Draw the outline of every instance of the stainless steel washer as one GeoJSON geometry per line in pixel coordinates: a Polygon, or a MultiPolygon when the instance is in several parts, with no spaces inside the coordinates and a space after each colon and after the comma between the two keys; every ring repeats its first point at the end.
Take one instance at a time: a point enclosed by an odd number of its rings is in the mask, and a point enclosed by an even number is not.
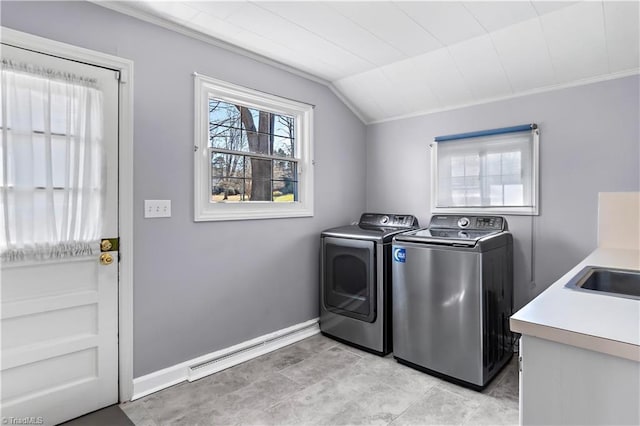
{"type": "Polygon", "coordinates": [[[326,230],[321,235],[322,248],[321,259],[320,328],[323,334],[351,345],[382,355],[388,354],[392,350],[391,331],[391,240],[395,234],[419,227],[415,216],[388,214],[366,213],[361,216],[359,224],[326,230]]]}
{"type": "Polygon", "coordinates": [[[393,240],[393,320],[394,356],[399,362],[475,389],[483,389],[511,357],[513,340],[508,321],[512,312],[513,274],[513,240],[504,218],[495,216],[472,216],[438,215],[432,217],[428,228],[396,235],[393,240]]]}

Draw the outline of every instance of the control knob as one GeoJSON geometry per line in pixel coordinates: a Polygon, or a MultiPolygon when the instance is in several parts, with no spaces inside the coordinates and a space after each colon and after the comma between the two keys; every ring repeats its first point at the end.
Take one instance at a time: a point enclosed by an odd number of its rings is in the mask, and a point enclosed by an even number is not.
{"type": "Polygon", "coordinates": [[[470,222],[470,221],[467,217],[463,217],[459,219],[457,223],[460,228],[465,228],[469,226],[470,222]]]}
{"type": "Polygon", "coordinates": [[[389,217],[385,215],[386,216],[382,216],[380,220],[381,224],[387,224],[389,221],[389,217]]]}

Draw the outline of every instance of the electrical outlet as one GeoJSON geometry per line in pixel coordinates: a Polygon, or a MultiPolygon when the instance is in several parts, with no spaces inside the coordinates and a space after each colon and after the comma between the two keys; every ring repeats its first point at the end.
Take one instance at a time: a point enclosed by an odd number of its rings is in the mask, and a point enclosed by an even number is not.
{"type": "Polygon", "coordinates": [[[144,218],[154,218],[171,217],[171,200],[144,200],[144,218]]]}

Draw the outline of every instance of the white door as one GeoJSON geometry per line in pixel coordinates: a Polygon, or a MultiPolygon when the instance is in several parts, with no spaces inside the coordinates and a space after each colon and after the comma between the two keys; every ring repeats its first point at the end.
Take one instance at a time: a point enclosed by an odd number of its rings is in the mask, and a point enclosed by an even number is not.
{"type": "Polygon", "coordinates": [[[100,239],[118,237],[118,138],[118,82],[115,71],[63,59],[2,44],[2,87],[0,157],[0,225],[1,347],[1,421],[8,424],[29,423],[56,424],[118,402],[118,253],[112,248],[101,252],[100,239]]]}

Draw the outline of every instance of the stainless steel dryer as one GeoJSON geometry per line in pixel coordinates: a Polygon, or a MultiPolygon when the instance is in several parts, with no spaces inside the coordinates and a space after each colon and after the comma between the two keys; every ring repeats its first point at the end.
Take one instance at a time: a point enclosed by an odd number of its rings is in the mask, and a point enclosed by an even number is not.
{"type": "Polygon", "coordinates": [[[427,228],[396,235],[393,241],[393,318],[394,356],[399,362],[475,389],[483,389],[511,357],[513,343],[508,321],[512,312],[513,274],[513,240],[504,218],[495,216],[435,215],[427,228]]]}
{"type": "Polygon", "coordinates": [[[322,232],[320,312],[320,328],[322,333],[345,343],[382,355],[388,354],[392,349],[391,326],[391,241],[394,235],[418,227],[418,221],[414,216],[389,214],[364,213],[357,225],[346,226],[330,229],[322,232]]]}

